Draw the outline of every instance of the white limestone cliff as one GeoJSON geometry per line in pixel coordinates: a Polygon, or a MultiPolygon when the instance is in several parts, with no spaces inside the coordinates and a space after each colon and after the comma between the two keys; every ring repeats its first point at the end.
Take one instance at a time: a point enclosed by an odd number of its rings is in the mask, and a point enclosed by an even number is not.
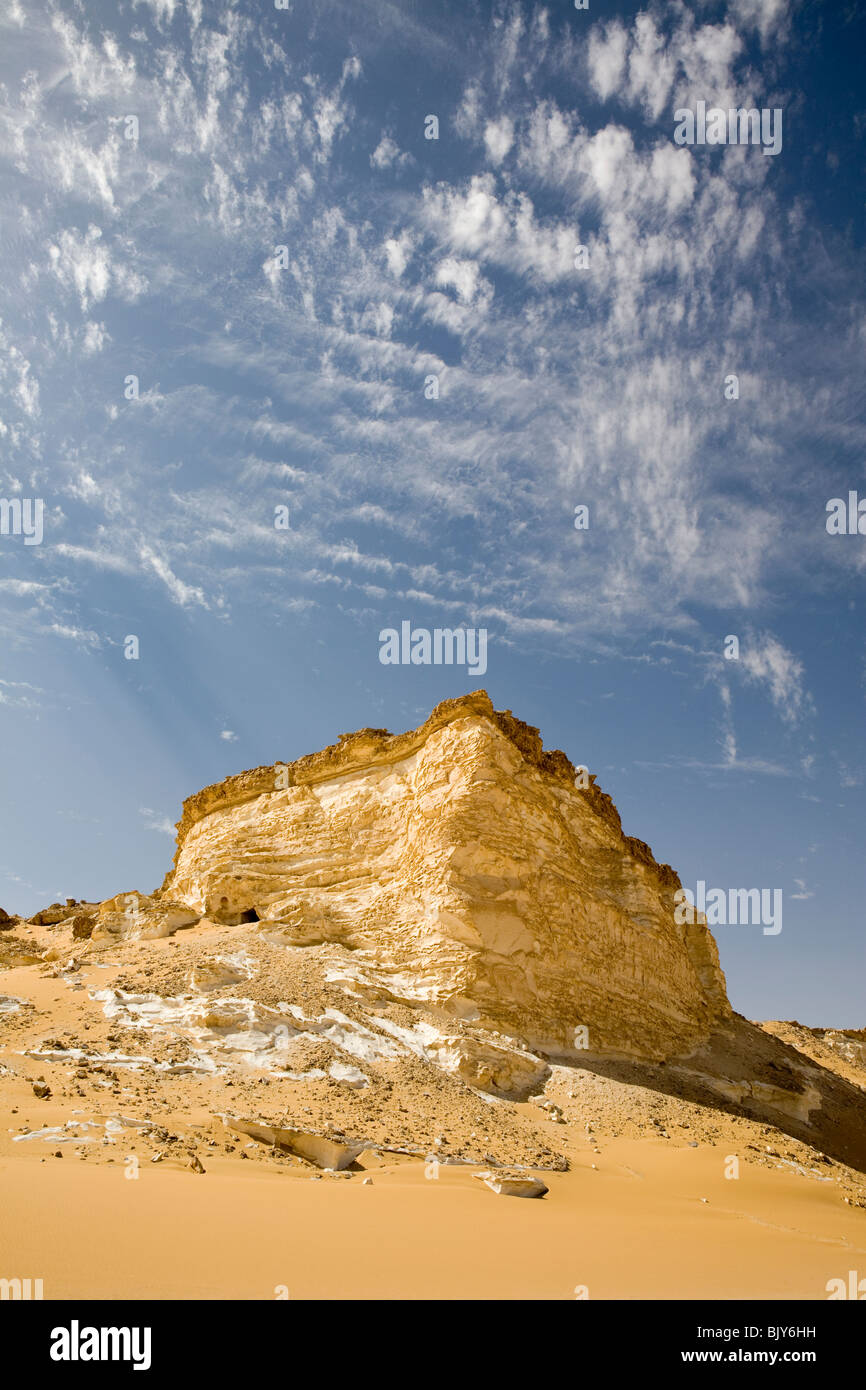
{"type": "MultiPolygon", "coordinates": [[[[591,1052],[661,1059],[697,1047],[731,1011],[714,941],[704,924],[678,925],[673,917],[677,874],[654,860],[646,844],[623,835],[613,803],[592,782],[585,790],[575,786],[575,770],[563,753],[544,753],[537,731],[493,707],[484,691],[441,704],[421,727],[402,736],[369,729],[341,737],[337,745],[289,764],[255,769],[205,789],[184,803],[175,862],[158,896],[177,922],[183,911],[225,923],[256,920],[288,945],[336,943],[349,948],[359,989],[367,982],[550,1054],[591,1052]]],[[[160,903],[137,903],[152,933],[160,903]]],[[[477,1066],[497,1066],[497,1059],[480,1057],[477,1066]]]]}

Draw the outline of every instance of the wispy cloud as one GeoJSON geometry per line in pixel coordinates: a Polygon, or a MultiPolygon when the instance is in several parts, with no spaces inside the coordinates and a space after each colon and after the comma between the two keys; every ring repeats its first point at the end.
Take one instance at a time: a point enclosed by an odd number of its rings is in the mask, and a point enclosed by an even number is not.
{"type": "Polygon", "coordinates": [[[815,896],[814,892],[808,890],[805,881],[795,877],[794,882],[798,891],[790,895],[793,900],[807,900],[815,896]]]}
{"type": "MultiPolygon", "coordinates": [[[[51,484],[66,503],[30,584],[89,569],[161,586],[167,602],[188,612],[227,614],[249,599],[275,614],[313,604],[326,583],[381,609],[418,593],[429,606],[489,615],[503,637],[564,654],[621,638],[694,630],[699,607],[759,633],[743,657],[740,677],[766,692],[784,724],[797,725],[809,708],[802,662],[765,631],[764,612],[793,573],[806,586],[815,556],[843,574],[856,565],[849,547],[827,554],[821,522],[824,496],[803,422],[849,448],[866,444],[847,402],[843,363],[866,316],[866,305],[827,298],[821,320],[806,322],[794,267],[807,261],[821,279],[809,217],[784,211],[768,161],[733,148],[713,162],[671,142],[671,104],[696,91],[740,101],[753,87],[752,36],[784,46],[787,7],[739,0],[714,24],[672,2],[624,19],[598,19],[578,44],[573,18],[503,4],[470,62],[450,57],[454,120],[443,109],[440,142],[424,142],[422,112],[381,114],[356,24],[317,67],[315,43],[302,62],[278,24],[267,31],[236,10],[215,16],[158,0],[135,11],[145,42],[116,22],[87,22],[73,7],[30,22],[37,58],[24,82],[9,63],[0,114],[14,140],[17,168],[30,243],[43,249],[17,266],[23,287],[4,327],[10,411],[0,413],[15,475],[51,484]],[[821,363],[774,369],[777,342],[804,336],[821,340],[821,363]],[[581,537],[570,524],[577,502],[590,507],[590,530],[581,537]],[[725,401],[724,376],[736,367],[742,399],[725,401]],[[275,504],[290,504],[291,530],[274,531],[275,504]],[[128,307],[155,330],[141,339],[129,327],[128,307]],[[138,138],[127,140],[123,112],[137,113],[138,138]],[[45,316],[46,334],[28,328],[30,313],[45,316]],[[62,102],[46,99],[62,70],[62,102]]],[[[445,62],[440,22],[410,24],[417,51],[445,62]]],[[[56,609],[57,634],[98,630],[83,608],[75,620],[56,609]]],[[[393,6],[392,43],[406,39],[409,16],[393,6]]],[[[738,761],[734,735],[725,732],[724,759],[738,761]]],[[[839,243],[832,253],[838,271],[850,253],[839,243]]]]}
{"type": "Polygon", "coordinates": [[[174,838],[176,834],[176,826],[168,817],[163,816],[149,808],[143,807],[138,810],[144,820],[146,829],[170,836],[174,838]]]}

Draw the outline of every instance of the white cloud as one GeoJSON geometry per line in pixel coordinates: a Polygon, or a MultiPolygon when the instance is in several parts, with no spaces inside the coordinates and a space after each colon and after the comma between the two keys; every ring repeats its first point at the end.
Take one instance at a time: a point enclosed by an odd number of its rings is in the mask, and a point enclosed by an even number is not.
{"type": "Polygon", "coordinates": [[[489,160],[496,165],[500,165],[512,147],[514,139],[514,128],[512,120],[507,116],[501,116],[498,120],[488,121],[484,129],[484,141],[489,160]]]}
{"type": "Polygon", "coordinates": [[[633,27],[633,42],[630,48],[628,62],[628,84],[631,97],[639,101],[650,118],[657,119],[667,103],[676,68],[675,60],[667,50],[664,38],[650,15],[643,12],[638,14],[633,27]]]}
{"type": "Polygon", "coordinates": [[[111,341],[111,336],[107,331],[104,323],[89,321],[85,326],[83,335],[82,348],[86,355],[93,355],[102,351],[106,344],[111,341]]]}
{"type": "Polygon", "coordinates": [[[130,575],[136,573],[136,565],[125,555],[112,553],[97,549],[60,542],[54,548],[57,554],[76,563],[81,562],[107,571],[130,575]]]}
{"type": "Polygon", "coordinates": [[[140,807],[139,814],[145,819],[145,828],[150,831],[155,831],[174,838],[176,834],[176,825],[166,816],[161,816],[150,808],[140,807]]]}
{"type": "Polygon", "coordinates": [[[102,229],[92,224],[83,235],[76,229],[63,230],[55,243],[49,244],[48,251],[50,266],[57,279],[66,287],[73,288],[79,296],[82,312],[87,312],[91,303],[103,300],[108,292],[111,279],[111,264],[109,251],[102,239],[102,229]]]}
{"type": "Polygon", "coordinates": [[[804,709],[806,697],[803,685],[804,664],[768,632],[751,636],[741,645],[740,662],[749,679],[767,687],[772,701],[785,720],[792,723],[797,721],[804,709]]]}
{"type": "Polygon", "coordinates": [[[386,169],[393,166],[402,167],[412,162],[412,158],[408,153],[401,151],[395,140],[384,134],[370,157],[371,166],[378,169],[386,169]]]}
{"type": "Polygon", "coordinates": [[[789,13],[789,0],[731,0],[731,11],[739,23],[745,28],[751,27],[757,29],[763,41],[786,25],[789,13]]]}
{"type": "Polygon", "coordinates": [[[532,201],[527,194],[508,194],[502,202],[497,198],[493,175],[474,175],[462,189],[442,188],[424,190],[426,222],[454,251],[481,258],[519,273],[551,283],[573,276],[575,246],[578,239],[573,225],[560,222],[538,222],[532,201]]]}
{"type": "Polygon", "coordinates": [[[596,22],[590,31],[588,49],[588,65],[591,84],[601,100],[606,101],[619,89],[624,76],[627,45],[627,33],[617,19],[605,25],[596,22]]]}
{"type": "Polygon", "coordinates": [[[85,629],[75,625],[58,622],[53,622],[44,630],[51,634],[73,642],[85,648],[97,648],[101,646],[102,640],[98,634],[91,630],[85,629]]]}
{"type": "Polygon", "coordinates": [[[36,581],[27,581],[14,578],[0,579],[0,590],[16,597],[37,596],[49,592],[49,587],[36,581]]]}
{"type": "Polygon", "coordinates": [[[404,230],[399,237],[390,237],[385,240],[383,247],[389,271],[398,280],[403,274],[407,266],[413,250],[413,238],[410,232],[404,230]]]}
{"type": "Polygon", "coordinates": [[[165,21],[170,24],[174,16],[177,5],[177,0],[134,0],[134,8],[143,6],[150,10],[155,23],[161,27],[165,21]]]}
{"type": "MultiPolygon", "coordinates": [[[[52,249],[34,269],[24,264],[14,322],[20,358],[5,356],[4,456],[22,481],[39,476],[82,505],[38,562],[68,570],[158,576],[173,604],[216,611],[236,593],[255,591],[263,605],[307,604],[302,585],[367,586],[364,611],[394,589],[494,611],[503,628],[564,644],[577,634],[690,628],[696,606],[755,611],[792,558],[772,492],[796,450],[813,383],[769,377],[775,344],[794,327],[791,268],[809,248],[809,217],[784,218],[764,161],[734,150],[710,162],[671,143],[668,117],[681,90],[748,80],[743,32],[758,16],[744,0],[712,26],[678,3],[656,5],[629,23],[596,21],[568,46],[556,13],[502,6],[480,42],[453,121],[443,104],[440,146],[422,147],[423,102],[413,143],[431,163],[428,186],[369,174],[398,167],[412,128],[376,99],[347,38],[334,80],[233,9],[208,17],[156,4],[138,15],[150,55],[137,61],[72,20],[59,20],[33,79],[0,92],[0,108],[16,159],[39,196],[22,199],[22,241],[52,249]],[[142,380],[143,400],[127,410],[112,373],[137,370],[138,336],[126,333],[113,296],[146,302],[145,324],[171,304],[173,328],[142,380]],[[425,548],[407,569],[351,539],[374,518],[398,518],[393,533],[425,548]],[[716,407],[726,364],[737,361],[749,427],[716,407]],[[577,585],[570,508],[585,497],[592,504],[592,545],[583,547],[577,585]],[[292,501],[292,536],[276,536],[261,497],[292,501]],[[135,151],[120,140],[121,112],[138,111],[146,137],[135,151]],[[457,517],[476,528],[472,547],[454,555],[447,527],[457,517]],[[45,299],[44,344],[29,330],[29,300],[45,299]],[[221,391],[175,386],[215,367],[221,391]],[[426,376],[438,375],[447,410],[423,397],[426,376]],[[276,270],[273,246],[290,246],[291,269],[276,270]],[[591,269],[575,270],[576,245],[589,246],[591,269]],[[47,75],[65,72],[62,109],[47,75]],[[199,427],[207,463],[187,441],[199,427]],[[298,594],[286,598],[286,573],[297,577],[298,594]],[[430,327],[452,334],[446,350],[430,327]]],[[[829,365],[809,416],[845,447],[858,442],[829,365]]],[[[740,674],[760,685],[793,721],[798,681],[764,650],[740,674]]],[[[841,341],[852,347],[866,315],[852,304],[841,341]]],[[[803,471],[787,478],[794,496],[806,496],[803,471]]],[[[825,564],[852,565],[839,548],[825,564]]],[[[726,757],[738,757],[732,728],[726,757]]]]}
{"type": "Polygon", "coordinates": [[[205,608],[209,606],[201,588],[188,585],[175,574],[168,563],[149,546],[145,544],[140,546],[139,552],[141,559],[164,583],[173,601],[181,607],[198,606],[205,608]]]}
{"type": "Polygon", "coordinates": [[[366,307],[360,319],[360,325],[365,331],[374,333],[377,337],[386,338],[390,337],[394,319],[394,309],[388,302],[380,301],[366,307]]]}
{"type": "Polygon", "coordinates": [[[94,43],[65,15],[55,11],[51,19],[52,28],[62,42],[64,57],[68,65],[68,75],[75,91],[88,101],[121,95],[129,91],[135,82],[136,68],[134,57],[128,53],[122,53],[116,39],[109,34],[103,34],[100,46],[94,43]]]}
{"type": "Polygon", "coordinates": [[[453,287],[462,303],[469,304],[473,301],[479,285],[479,270],[475,262],[453,258],[447,258],[438,264],[435,277],[436,284],[453,287]]]}

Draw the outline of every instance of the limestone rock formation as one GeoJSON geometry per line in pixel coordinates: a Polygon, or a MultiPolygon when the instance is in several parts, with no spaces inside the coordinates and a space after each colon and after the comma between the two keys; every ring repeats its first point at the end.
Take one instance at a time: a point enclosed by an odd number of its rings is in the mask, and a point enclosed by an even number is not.
{"type": "MultiPolygon", "coordinates": [[[[843,1163],[866,1172],[866,1034],[856,1029],[809,1029],[795,1023],[753,1024],[731,1011],[713,940],[703,921],[677,923],[678,876],[639,840],[625,835],[611,799],[558,752],[545,752],[538,733],[479,692],[439,705],[420,727],[402,735],[367,728],[314,755],[248,771],[205,789],[184,803],[173,866],[159,891],[122,893],[97,903],[67,899],[0,931],[0,1014],[11,1043],[0,1069],[25,1057],[56,1100],[73,1072],[75,1102],[92,1093],[99,1105],[128,1078],[151,1113],[189,1102],[188,1085],[203,1082],[217,1126],[207,1144],[241,1156],[349,1172],[361,1142],[381,1154],[485,1167],[500,1195],[524,1195],[530,1173],[567,1170],[578,1123],[594,1155],[602,1135],[636,1131],[674,1142],[678,1124],[695,1143],[715,1142],[725,1112],[753,1139],[748,1151],[764,1154],[766,1125],[791,1136],[796,1146],[771,1162],[843,1163]],[[30,970],[58,983],[51,1021],[28,1000],[30,970]]],[[[82,1120],[78,1104],[63,1125],[13,1135],[11,1142],[77,1143],[139,1119],[82,1120]]],[[[155,1162],[178,1161],[177,1135],[157,1133],[155,1162]]],[[[201,1136],[198,1119],[188,1132],[193,1153],[201,1136]]]]}
{"type": "Polygon", "coordinates": [[[822,1041],[847,1061],[862,1068],[866,1068],[866,1030],[824,1030],[822,1041]]]}
{"type": "Polygon", "coordinates": [[[71,897],[64,905],[58,902],[52,904],[27,919],[29,925],[46,926],[69,926],[78,923],[79,929],[77,935],[81,936],[89,934],[81,928],[83,919],[94,919],[99,907],[98,903],[79,902],[71,897]]]}
{"type": "Polygon", "coordinates": [[[115,937],[123,939],[152,939],[171,935],[180,928],[195,925],[202,915],[161,895],[159,899],[135,891],[117,895],[101,903],[91,930],[93,940],[115,937]]]}
{"type": "Polygon", "coordinates": [[[349,1167],[367,1147],[364,1141],[353,1141],[339,1135],[324,1135],[276,1126],[265,1125],[229,1116],[225,1116],[225,1124],[229,1130],[246,1135],[260,1143],[270,1145],[296,1154],[318,1167],[340,1172],[349,1167]]]}
{"type": "Polygon", "coordinates": [[[102,905],[95,933],[130,934],[137,922],[153,935],[205,918],[223,924],[255,922],[286,946],[336,944],[349,949],[357,984],[427,1005],[506,1038],[457,1063],[483,1074],[518,1072],[528,1087],[539,1061],[513,1042],[553,1055],[605,1054],[663,1059],[699,1046],[730,1011],[715,944],[706,926],[675,923],[673,898],[680,879],[640,841],[624,835],[613,803],[591,780],[585,789],[575,784],[575,769],[562,752],[545,752],[538,732],[506,712],[497,712],[484,691],[440,704],[422,726],[402,736],[367,728],[314,755],[246,772],[204,789],[184,803],[173,868],[153,899],[127,894],[102,905]]]}
{"type": "Polygon", "coordinates": [[[481,1181],[496,1194],[524,1198],[542,1199],[549,1191],[547,1185],[538,1179],[522,1174],[485,1173],[473,1174],[476,1179],[481,1181]]]}

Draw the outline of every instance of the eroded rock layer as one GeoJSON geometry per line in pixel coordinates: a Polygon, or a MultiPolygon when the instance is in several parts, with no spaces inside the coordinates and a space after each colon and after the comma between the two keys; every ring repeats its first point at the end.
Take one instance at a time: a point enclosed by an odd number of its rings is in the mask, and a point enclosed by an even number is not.
{"type": "MultiPolygon", "coordinates": [[[[585,789],[575,785],[575,769],[562,752],[544,752],[538,731],[494,707],[484,691],[439,705],[419,729],[397,736],[373,728],[343,736],[335,746],[285,765],[262,767],[207,788],[185,801],[174,865],[158,896],[179,926],[184,912],[228,924],[255,921],[288,945],[336,944],[351,951],[360,971],[399,998],[418,1001],[549,1053],[593,1052],[656,1058],[678,1055],[701,1043],[730,1011],[715,944],[706,926],[676,924],[673,895],[680,881],[641,841],[623,835],[616,809],[592,781],[585,789]]],[[[124,905],[113,901],[96,932],[121,929],[124,905]]],[[[153,932],[159,912],[152,899],[135,907],[153,932]]]]}

